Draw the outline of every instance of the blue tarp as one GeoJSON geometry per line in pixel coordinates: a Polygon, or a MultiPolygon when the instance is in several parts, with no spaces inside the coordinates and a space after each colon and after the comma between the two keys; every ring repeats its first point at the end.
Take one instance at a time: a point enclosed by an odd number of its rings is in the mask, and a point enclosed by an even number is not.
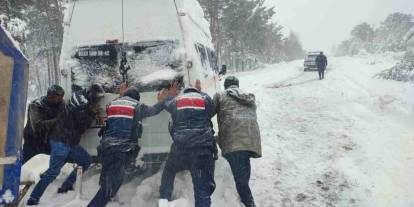
{"type": "MultiPolygon", "coordinates": [[[[10,203],[16,203],[19,196],[19,189],[21,168],[20,155],[22,143],[24,119],[25,115],[27,97],[28,69],[28,61],[6,33],[0,25],[0,51],[5,55],[11,57],[14,61],[11,85],[10,97],[8,109],[8,115],[7,138],[4,151],[6,157],[17,157],[17,161],[13,164],[5,165],[4,172],[2,189],[0,191],[0,204],[10,203]],[[4,193],[9,199],[11,192],[13,200],[5,199],[4,193]]],[[[0,91],[1,92],[5,93],[4,91],[0,91]]]]}

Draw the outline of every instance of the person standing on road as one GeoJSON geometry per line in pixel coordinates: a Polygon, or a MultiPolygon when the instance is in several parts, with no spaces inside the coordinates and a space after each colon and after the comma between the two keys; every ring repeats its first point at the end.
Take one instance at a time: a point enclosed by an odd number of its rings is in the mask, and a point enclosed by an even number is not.
{"type": "Polygon", "coordinates": [[[320,52],[320,54],[316,57],[315,62],[318,69],[319,79],[320,80],[324,79],[324,75],[326,68],[328,64],[327,57],[322,53],[324,52],[320,52]]]}
{"type": "Polygon", "coordinates": [[[159,205],[163,205],[172,199],[172,195],[176,173],[185,170],[189,170],[192,178],[195,198],[195,207],[211,207],[211,196],[215,189],[214,172],[214,136],[211,124],[211,118],[215,115],[212,100],[207,94],[200,92],[198,88],[188,87],[179,96],[171,97],[165,103],[165,108],[172,116],[172,124],[170,132],[172,136],[173,142],[168,159],[165,166],[162,176],[160,190],[160,198],[159,205]]]}
{"type": "Polygon", "coordinates": [[[148,106],[144,104],[140,103],[140,95],[138,89],[134,87],[130,87],[124,92],[122,97],[114,100],[107,106],[107,114],[108,116],[106,126],[98,151],[102,164],[102,169],[100,179],[100,188],[87,207],[102,207],[106,206],[107,202],[116,195],[122,184],[126,170],[130,162],[132,157],[136,158],[140,150],[140,146],[138,144],[138,140],[141,136],[143,132],[142,124],[142,120],[147,117],[155,116],[163,110],[163,100],[169,95],[164,91],[160,92],[157,97],[159,102],[153,106],[148,106]]]}
{"type": "Polygon", "coordinates": [[[250,158],[258,158],[262,156],[261,147],[261,139],[259,127],[257,120],[255,98],[254,94],[246,93],[239,88],[239,80],[234,76],[228,76],[224,83],[225,91],[215,94],[213,101],[217,115],[218,127],[219,129],[217,141],[224,157],[230,165],[234,178],[236,184],[236,188],[242,203],[247,207],[256,207],[249,185],[251,171],[250,158]]]}
{"type": "MultiPolygon", "coordinates": [[[[82,167],[83,171],[87,170],[91,162],[91,159],[89,155],[83,148],[79,146],[79,140],[75,137],[73,132],[74,128],[72,115],[63,100],[64,93],[64,89],[57,85],[53,85],[47,90],[48,101],[55,109],[54,117],[45,121],[35,121],[40,119],[35,118],[31,120],[34,124],[36,129],[45,130],[46,138],[49,142],[49,145],[51,150],[50,154],[49,167],[41,176],[41,178],[34,188],[27,202],[27,206],[37,205],[41,197],[50,183],[54,181],[59,174],[61,169],[68,160],[72,160],[77,164],[82,167]]],[[[72,172],[63,183],[57,192],[66,192],[69,190],[73,190],[73,185],[76,180],[76,172],[74,169],[72,172]]],[[[42,116],[42,114],[37,114],[37,116],[42,116]]]]}

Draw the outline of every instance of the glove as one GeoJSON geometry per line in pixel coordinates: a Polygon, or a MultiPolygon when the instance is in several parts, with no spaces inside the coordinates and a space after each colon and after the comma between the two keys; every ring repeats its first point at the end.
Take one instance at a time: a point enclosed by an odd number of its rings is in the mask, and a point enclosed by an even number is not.
{"type": "Polygon", "coordinates": [[[104,135],[106,128],[105,126],[101,128],[100,129],[98,132],[98,136],[101,137],[104,135]]]}

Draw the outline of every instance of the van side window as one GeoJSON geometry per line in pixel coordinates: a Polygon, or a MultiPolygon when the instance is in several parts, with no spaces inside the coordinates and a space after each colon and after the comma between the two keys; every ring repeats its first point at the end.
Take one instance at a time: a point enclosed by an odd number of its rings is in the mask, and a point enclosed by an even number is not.
{"type": "Polygon", "coordinates": [[[208,66],[207,65],[207,53],[204,47],[200,44],[196,44],[195,46],[197,51],[199,54],[203,68],[207,70],[208,66]]]}
{"type": "Polygon", "coordinates": [[[219,71],[218,61],[217,54],[212,50],[207,48],[208,56],[210,65],[214,71],[218,73],[219,71]]]}

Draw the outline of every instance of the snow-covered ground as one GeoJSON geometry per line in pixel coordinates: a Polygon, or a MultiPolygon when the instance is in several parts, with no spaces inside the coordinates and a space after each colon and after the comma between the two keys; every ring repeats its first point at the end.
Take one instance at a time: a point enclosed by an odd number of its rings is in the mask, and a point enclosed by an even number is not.
{"type": "Polygon", "coordinates": [[[391,55],[386,56],[343,58],[332,59],[325,81],[318,81],[316,73],[300,73],[289,80],[283,70],[294,70],[295,65],[300,69],[301,62],[290,63],[287,67],[279,66],[279,72],[272,67],[256,75],[242,74],[241,79],[242,83],[256,83],[251,88],[255,90],[260,101],[259,114],[262,129],[265,157],[252,163],[257,170],[253,175],[253,186],[256,198],[261,206],[336,206],[385,207],[410,206],[414,205],[414,200],[411,196],[414,190],[409,183],[413,181],[411,175],[414,171],[412,146],[414,142],[413,125],[414,121],[412,107],[409,103],[409,95],[412,85],[398,82],[381,80],[370,78],[376,73],[393,65],[395,61],[391,55]]]}
{"type": "MultiPolygon", "coordinates": [[[[316,72],[302,72],[302,61],[267,66],[264,70],[236,74],[240,79],[242,88],[255,93],[258,101],[258,115],[261,128],[263,148],[263,158],[252,160],[252,172],[251,185],[258,207],[289,207],[293,206],[314,207],[332,206],[351,207],[414,207],[414,149],[414,88],[412,84],[371,78],[374,74],[391,67],[397,62],[391,54],[374,57],[370,56],[335,58],[330,59],[330,65],[324,81],[318,81],[316,72]]],[[[148,207],[157,206],[158,191],[160,180],[160,173],[143,180],[138,178],[123,186],[119,192],[118,202],[112,202],[109,206],[143,206],[148,207]]],[[[57,195],[56,191],[63,178],[59,179],[49,187],[41,200],[41,207],[64,206],[85,206],[97,191],[99,174],[95,172],[89,172],[85,177],[81,200],[72,192],[65,195],[57,195]]],[[[217,187],[213,197],[213,207],[240,206],[228,164],[221,157],[216,164],[216,179],[217,187]]],[[[181,207],[193,207],[193,197],[190,173],[182,173],[177,176],[174,194],[176,200],[168,206],[181,207]]]]}

